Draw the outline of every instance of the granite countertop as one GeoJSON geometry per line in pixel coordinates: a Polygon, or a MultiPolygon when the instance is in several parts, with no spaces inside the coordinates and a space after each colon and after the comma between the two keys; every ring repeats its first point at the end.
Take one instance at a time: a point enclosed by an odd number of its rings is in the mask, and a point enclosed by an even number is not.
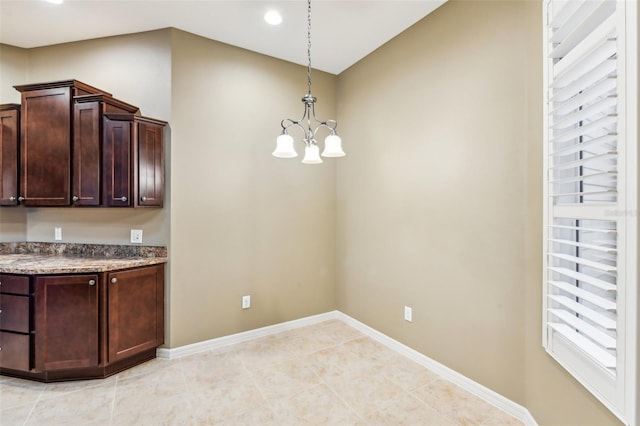
{"type": "Polygon", "coordinates": [[[103,272],[166,263],[168,259],[166,247],[145,246],[109,245],[83,244],[40,243],[0,243],[0,273],[29,274],[87,273],[103,272]]]}

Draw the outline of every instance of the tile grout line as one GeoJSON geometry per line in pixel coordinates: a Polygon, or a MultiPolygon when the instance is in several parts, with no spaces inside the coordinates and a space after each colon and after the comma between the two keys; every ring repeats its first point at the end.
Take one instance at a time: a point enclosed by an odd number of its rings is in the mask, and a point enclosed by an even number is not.
{"type": "MultiPolygon", "coordinates": [[[[273,414],[274,420],[277,416],[274,410],[273,410],[271,401],[265,396],[263,391],[256,381],[254,376],[249,369],[246,364],[242,356],[238,355],[241,364],[246,373],[247,373],[253,384],[266,404],[266,408],[273,414]]],[[[244,412],[248,411],[250,409],[246,409],[244,412]]],[[[229,380],[225,376],[225,380],[229,380]]]]}
{"type": "Polygon", "coordinates": [[[185,386],[186,391],[186,395],[183,396],[186,400],[189,410],[188,409],[189,414],[188,416],[190,424],[195,424],[195,420],[194,413],[192,397],[192,387],[190,386],[185,373],[184,365],[182,361],[178,359],[178,364],[183,382],[185,386]]]}
{"type": "Polygon", "coordinates": [[[118,388],[119,374],[116,374],[116,375],[114,383],[113,398],[111,404],[109,423],[110,425],[113,424],[114,414],[118,388]]]}
{"type": "Polygon", "coordinates": [[[41,399],[43,393],[44,393],[45,388],[43,385],[42,388],[39,393],[31,408],[31,409],[25,419],[23,425],[26,426],[34,411],[38,403],[41,399]]]}
{"type": "MultiPolygon", "coordinates": [[[[338,394],[333,387],[318,374],[313,367],[307,367],[313,372],[320,381],[322,385],[323,384],[358,418],[366,424],[370,424],[360,414],[360,413],[338,394]]],[[[336,348],[344,345],[346,342],[357,339],[355,338],[349,340],[343,341],[339,339],[336,339],[336,342],[332,345],[313,351],[305,355],[309,356],[315,353],[326,350],[332,348],[336,348]]],[[[320,327],[320,329],[326,328],[332,326],[329,324],[320,327]]]]}

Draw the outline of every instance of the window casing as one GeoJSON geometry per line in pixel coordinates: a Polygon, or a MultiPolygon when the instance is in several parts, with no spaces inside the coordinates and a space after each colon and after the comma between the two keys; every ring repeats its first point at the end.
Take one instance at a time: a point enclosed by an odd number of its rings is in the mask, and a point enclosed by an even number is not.
{"type": "Polygon", "coordinates": [[[638,83],[637,3],[628,1],[547,0],[544,4],[544,161],[544,228],[543,345],[548,353],[626,424],[640,424],[638,405],[638,83]]]}

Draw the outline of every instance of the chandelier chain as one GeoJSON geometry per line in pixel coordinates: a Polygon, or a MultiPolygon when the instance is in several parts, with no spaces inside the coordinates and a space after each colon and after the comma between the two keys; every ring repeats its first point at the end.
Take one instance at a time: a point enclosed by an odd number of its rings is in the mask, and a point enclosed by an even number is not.
{"type": "Polygon", "coordinates": [[[307,70],[308,84],[308,94],[311,95],[311,0],[308,0],[308,8],[307,13],[308,11],[307,28],[307,38],[308,44],[307,48],[308,64],[307,70]]]}

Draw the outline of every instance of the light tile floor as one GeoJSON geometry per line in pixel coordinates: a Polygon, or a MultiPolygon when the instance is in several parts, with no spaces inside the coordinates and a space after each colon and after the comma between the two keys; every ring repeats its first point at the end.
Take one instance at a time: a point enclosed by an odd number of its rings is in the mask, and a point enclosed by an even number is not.
{"type": "Polygon", "coordinates": [[[106,379],[45,384],[0,376],[0,422],[1,426],[24,425],[103,425],[126,426],[137,425],[421,425],[523,425],[518,420],[338,320],[332,320],[216,350],[209,351],[174,360],[156,359],[106,379]]]}

